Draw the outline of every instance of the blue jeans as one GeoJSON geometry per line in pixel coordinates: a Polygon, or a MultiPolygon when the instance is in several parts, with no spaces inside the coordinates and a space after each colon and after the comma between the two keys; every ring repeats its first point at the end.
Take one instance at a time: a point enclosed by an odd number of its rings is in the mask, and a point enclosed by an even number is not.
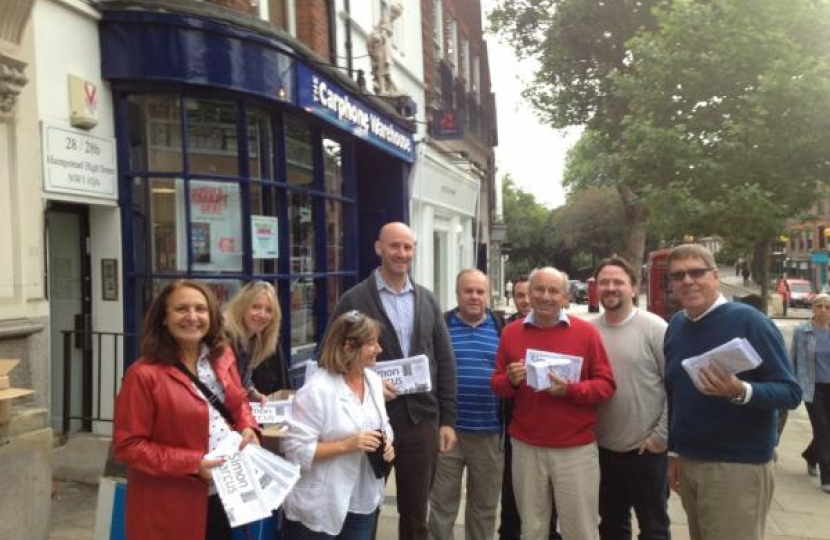
{"type": "Polygon", "coordinates": [[[359,514],[348,512],[341,532],[335,536],[320,532],[312,531],[300,522],[293,521],[286,518],[284,521],[282,539],[287,540],[371,540],[374,531],[375,523],[378,513],[374,512],[369,514],[359,514]]]}
{"type": "Polygon", "coordinates": [[[599,528],[601,540],[630,540],[632,536],[631,517],[632,507],[636,514],[640,530],[639,540],[670,540],[670,522],[667,511],[669,492],[667,478],[667,455],[645,452],[640,456],[636,450],[629,452],[616,452],[600,447],[599,456],[601,476],[600,485],[599,508],[601,521],[599,528]]]}

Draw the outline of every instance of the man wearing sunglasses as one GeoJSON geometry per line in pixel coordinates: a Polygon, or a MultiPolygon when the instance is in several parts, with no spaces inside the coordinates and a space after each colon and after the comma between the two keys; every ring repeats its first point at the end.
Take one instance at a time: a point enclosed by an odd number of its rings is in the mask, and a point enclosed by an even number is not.
{"type": "Polygon", "coordinates": [[[423,354],[428,357],[432,386],[432,391],[398,396],[393,385],[387,382],[385,390],[386,406],[394,434],[395,459],[394,463],[399,517],[399,540],[426,540],[428,499],[438,453],[451,451],[456,441],[455,426],[457,413],[456,362],[441,307],[429,290],[411,281],[409,273],[415,250],[414,234],[406,224],[395,222],[382,226],[374,247],[381,264],[369,277],[346,292],[335,307],[331,320],[343,313],[355,309],[381,322],[384,328],[378,341],[383,350],[377,358],[377,363],[423,354]]]}
{"type": "Polygon", "coordinates": [[[690,539],[695,540],[759,540],[763,538],[766,518],[773,494],[773,452],[777,439],[777,409],[794,409],[800,402],[801,392],[792,372],[782,336],[770,319],[749,305],[727,301],[719,290],[719,273],[712,253],[702,245],[686,244],[675,247],[668,258],[671,287],[683,310],[675,314],[669,322],[664,343],[666,369],[665,378],[669,412],[669,486],[679,493],[688,518],[690,539]],[[720,369],[716,359],[710,367],[701,369],[702,390],[698,390],[681,364],[684,359],[704,353],[737,337],[746,338],[757,351],[763,362],[756,368],[734,375],[720,369]]]}

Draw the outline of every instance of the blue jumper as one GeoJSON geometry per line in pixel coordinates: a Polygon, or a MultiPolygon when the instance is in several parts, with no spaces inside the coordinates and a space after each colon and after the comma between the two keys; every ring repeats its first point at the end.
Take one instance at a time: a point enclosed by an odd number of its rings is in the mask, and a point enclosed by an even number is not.
{"type": "Polygon", "coordinates": [[[767,462],[772,458],[777,439],[777,410],[796,408],[801,400],[801,390],[795,379],[781,333],[770,319],[751,306],[727,301],[696,322],[689,320],[681,310],[670,319],[664,342],[666,365],[665,382],[669,407],[669,450],[686,458],[709,461],[758,464],[767,462]],[[740,405],[722,397],[703,395],[694,385],[681,363],[683,359],[701,354],[736,337],[746,338],[754,347],[763,361],[758,368],[738,374],[738,378],[752,384],[752,397],[746,405],[740,405]]]}

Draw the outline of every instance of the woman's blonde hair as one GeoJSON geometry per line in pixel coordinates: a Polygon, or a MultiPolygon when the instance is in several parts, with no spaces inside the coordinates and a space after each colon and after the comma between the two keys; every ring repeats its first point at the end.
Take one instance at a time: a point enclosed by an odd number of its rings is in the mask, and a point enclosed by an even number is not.
{"type": "Polygon", "coordinates": [[[356,359],[363,344],[371,339],[379,337],[381,330],[381,323],[357,310],[353,310],[340,315],[330,324],[325,336],[318,359],[318,364],[323,368],[332,373],[344,374],[348,373],[356,359]]]}
{"type": "Polygon", "coordinates": [[[225,329],[233,345],[239,344],[250,357],[248,367],[251,371],[276,352],[282,318],[279,304],[274,286],[270,283],[263,281],[257,281],[246,284],[227,305],[224,311],[225,323],[225,329]],[[265,293],[271,303],[273,316],[267,327],[260,334],[252,335],[245,324],[245,315],[250,307],[261,293],[265,293]]]}

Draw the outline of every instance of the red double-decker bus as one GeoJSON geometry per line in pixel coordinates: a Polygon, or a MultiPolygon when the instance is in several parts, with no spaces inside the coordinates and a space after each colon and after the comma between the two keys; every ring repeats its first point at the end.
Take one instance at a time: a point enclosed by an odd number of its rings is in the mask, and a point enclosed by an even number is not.
{"type": "Polygon", "coordinates": [[[672,249],[664,249],[649,252],[645,278],[647,282],[646,290],[647,298],[647,309],[667,320],[677,311],[681,309],[679,303],[674,296],[670,288],[668,257],[672,249]]]}

